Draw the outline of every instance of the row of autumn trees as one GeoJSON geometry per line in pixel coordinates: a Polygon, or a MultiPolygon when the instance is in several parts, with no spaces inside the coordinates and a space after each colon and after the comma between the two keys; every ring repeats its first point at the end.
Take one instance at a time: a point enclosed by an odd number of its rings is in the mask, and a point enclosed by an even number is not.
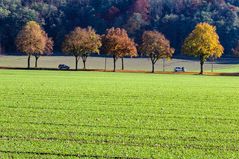
{"type": "MultiPolygon", "coordinates": [[[[75,69],[78,70],[78,63],[81,58],[84,64],[84,69],[86,69],[86,62],[87,58],[91,53],[95,53],[99,54],[101,52],[113,57],[114,67],[114,72],[116,69],[116,62],[118,59],[122,59],[122,69],[124,69],[123,60],[124,57],[138,57],[138,51],[141,55],[149,57],[151,59],[152,67],[152,72],[155,72],[154,66],[159,59],[171,59],[175,51],[170,45],[170,41],[161,33],[157,31],[146,31],[143,33],[140,46],[136,44],[133,39],[129,38],[127,31],[121,28],[114,28],[108,29],[104,35],[98,35],[92,27],[84,28],[77,27],[66,36],[62,44],[62,51],[67,55],[71,55],[75,57],[75,69]]],[[[203,74],[203,65],[208,58],[219,58],[224,53],[224,49],[220,43],[218,34],[216,32],[216,27],[213,26],[207,23],[199,23],[189,36],[185,40],[181,50],[186,54],[201,58],[200,59],[201,69],[201,74],[203,74]]],[[[16,46],[19,51],[28,55],[28,68],[30,68],[30,60],[31,56],[35,56],[35,67],[37,67],[37,61],[41,55],[51,55],[53,51],[53,42],[52,38],[49,38],[46,32],[41,28],[39,24],[33,21],[29,21],[18,34],[16,40],[16,46]]]]}
{"type": "Polygon", "coordinates": [[[158,30],[165,35],[175,49],[175,55],[181,55],[180,50],[184,40],[197,24],[201,22],[207,22],[217,27],[217,32],[221,38],[220,41],[225,49],[225,56],[233,56],[232,48],[239,47],[238,41],[239,37],[239,0],[0,0],[0,54],[16,55],[16,48],[13,47],[17,34],[28,21],[37,21],[54,41],[54,50],[59,53],[61,50],[61,45],[65,35],[69,33],[74,28],[78,26],[85,28],[90,25],[100,34],[104,34],[106,29],[112,27],[125,29],[129,35],[135,42],[140,43],[142,34],[146,30],[158,30]]]}

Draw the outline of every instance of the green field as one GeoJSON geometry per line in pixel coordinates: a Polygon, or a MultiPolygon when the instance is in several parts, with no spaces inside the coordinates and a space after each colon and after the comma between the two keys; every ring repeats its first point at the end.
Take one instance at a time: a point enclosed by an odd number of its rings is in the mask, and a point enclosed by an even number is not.
{"type": "Polygon", "coordinates": [[[238,65],[233,65],[223,68],[219,68],[215,69],[215,72],[227,72],[228,73],[239,72],[239,65],[237,64],[238,65]]]}
{"type": "Polygon", "coordinates": [[[239,158],[239,77],[225,77],[190,75],[168,75],[146,74],[120,73],[80,72],[38,71],[28,71],[0,70],[0,143],[0,158],[75,158],[79,157],[92,158],[112,158],[116,157],[131,158],[233,158],[239,158]]]}

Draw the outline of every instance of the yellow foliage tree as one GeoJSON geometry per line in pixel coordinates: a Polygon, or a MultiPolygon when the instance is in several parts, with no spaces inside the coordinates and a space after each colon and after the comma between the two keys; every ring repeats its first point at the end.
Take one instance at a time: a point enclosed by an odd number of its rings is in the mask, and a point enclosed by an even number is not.
{"type": "Polygon", "coordinates": [[[63,52],[64,52],[69,55],[73,55],[75,57],[76,69],[77,71],[78,67],[78,62],[81,56],[84,64],[84,68],[85,70],[86,66],[85,64],[88,56],[92,53],[99,53],[99,49],[101,46],[101,39],[100,35],[96,34],[95,30],[90,27],[86,28],[88,29],[83,29],[79,27],[76,27],[72,32],[67,35],[66,36],[64,42],[63,41],[62,48],[63,52]]]}
{"type": "Polygon", "coordinates": [[[199,23],[189,36],[186,38],[181,51],[188,55],[193,55],[191,56],[199,57],[200,59],[201,70],[200,74],[203,74],[204,70],[203,71],[203,66],[205,62],[208,58],[213,57],[217,58],[221,57],[224,51],[224,49],[222,45],[220,43],[218,34],[216,32],[216,27],[213,26],[207,23],[199,23]]]}
{"type": "Polygon", "coordinates": [[[40,26],[37,22],[33,21],[29,21],[22,29],[18,34],[16,40],[16,46],[19,51],[28,55],[28,68],[30,68],[30,61],[31,55],[38,54],[43,54],[45,49],[46,43],[46,39],[40,26]]]}

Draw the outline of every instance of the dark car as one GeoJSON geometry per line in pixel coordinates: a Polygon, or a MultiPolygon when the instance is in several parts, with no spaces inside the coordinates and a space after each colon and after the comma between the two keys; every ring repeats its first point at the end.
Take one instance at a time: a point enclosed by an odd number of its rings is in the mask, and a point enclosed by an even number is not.
{"type": "Polygon", "coordinates": [[[175,67],[174,72],[186,72],[186,69],[183,67],[175,67]]]}
{"type": "Polygon", "coordinates": [[[59,70],[69,70],[70,68],[70,67],[64,64],[60,64],[58,67],[59,70]]]}

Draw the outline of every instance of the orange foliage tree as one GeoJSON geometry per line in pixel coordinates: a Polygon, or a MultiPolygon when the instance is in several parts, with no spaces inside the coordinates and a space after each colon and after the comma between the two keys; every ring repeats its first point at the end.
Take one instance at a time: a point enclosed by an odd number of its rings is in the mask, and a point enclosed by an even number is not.
{"type": "Polygon", "coordinates": [[[31,21],[27,23],[18,34],[16,40],[16,46],[19,51],[28,55],[28,63],[27,67],[30,68],[30,61],[31,55],[42,54],[43,54],[45,49],[46,43],[46,39],[42,29],[41,28],[39,24],[34,21],[31,21]]]}
{"type": "Polygon", "coordinates": [[[143,34],[142,39],[142,43],[140,47],[140,49],[143,55],[147,56],[151,59],[152,65],[152,73],[156,72],[155,71],[155,65],[158,60],[162,58],[170,59],[173,55],[175,50],[170,46],[170,41],[166,39],[164,35],[163,34],[156,31],[145,31],[143,34]]]}
{"type": "Polygon", "coordinates": [[[52,55],[53,51],[54,42],[53,42],[52,38],[48,37],[47,33],[43,30],[42,29],[42,33],[45,38],[46,42],[44,50],[42,53],[36,53],[32,54],[35,56],[35,68],[39,67],[38,66],[38,60],[41,55],[52,55]]]}
{"type": "Polygon", "coordinates": [[[64,41],[62,45],[62,50],[68,55],[73,55],[75,58],[76,68],[75,68],[77,71],[78,67],[78,62],[80,58],[82,58],[84,65],[84,69],[86,69],[86,61],[88,56],[92,53],[99,53],[99,49],[101,46],[101,39],[100,35],[96,34],[95,30],[90,27],[89,27],[85,29],[78,27],[76,27],[72,32],[67,35],[66,36],[64,41]]]}
{"type": "Polygon", "coordinates": [[[201,69],[200,74],[203,74],[204,70],[203,71],[203,66],[206,60],[211,57],[217,58],[221,57],[224,51],[224,49],[222,45],[220,43],[218,34],[216,32],[216,27],[213,26],[207,23],[199,23],[189,36],[186,39],[182,48],[182,52],[183,52],[186,54],[201,58],[200,59],[200,61],[201,69]]]}
{"type": "Polygon", "coordinates": [[[129,38],[127,33],[124,29],[118,28],[112,28],[107,30],[107,34],[106,34],[102,36],[102,42],[103,46],[102,47],[102,51],[107,54],[113,56],[114,66],[114,73],[116,69],[116,62],[118,58],[122,58],[122,69],[124,69],[123,59],[125,56],[136,57],[137,55],[137,51],[135,42],[131,39],[129,38]]]}

